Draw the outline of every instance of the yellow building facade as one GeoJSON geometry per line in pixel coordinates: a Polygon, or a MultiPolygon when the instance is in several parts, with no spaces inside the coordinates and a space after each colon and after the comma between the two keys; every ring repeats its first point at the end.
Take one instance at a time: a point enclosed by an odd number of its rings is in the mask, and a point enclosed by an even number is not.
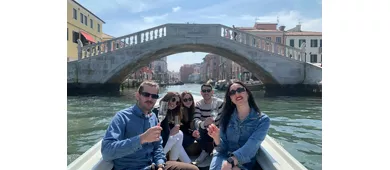
{"type": "Polygon", "coordinates": [[[73,61],[78,59],[77,48],[77,39],[80,39],[84,45],[95,43],[102,42],[103,30],[103,25],[105,22],[90,11],[77,2],[73,0],[67,0],[67,61],[73,61]]]}

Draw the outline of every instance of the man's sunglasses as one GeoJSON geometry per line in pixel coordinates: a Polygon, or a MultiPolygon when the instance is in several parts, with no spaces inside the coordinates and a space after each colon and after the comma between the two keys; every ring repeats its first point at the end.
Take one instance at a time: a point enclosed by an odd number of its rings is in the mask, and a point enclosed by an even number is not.
{"type": "Polygon", "coordinates": [[[212,91],[211,89],[206,89],[208,90],[202,90],[203,93],[207,93],[206,92],[208,93],[212,91]]]}
{"type": "Polygon", "coordinates": [[[147,92],[141,92],[140,94],[145,97],[149,97],[150,96],[154,99],[158,99],[159,97],[159,95],[157,94],[151,94],[147,92]]]}
{"type": "Polygon", "coordinates": [[[190,98],[185,98],[184,97],[183,102],[187,102],[188,101],[190,102],[194,99],[190,98]]]}
{"type": "Polygon", "coordinates": [[[241,93],[246,91],[245,88],[241,87],[239,88],[238,88],[235,90],[231,90],[229,93],[230,96],[235,95],[237,93],[241,93]]]}

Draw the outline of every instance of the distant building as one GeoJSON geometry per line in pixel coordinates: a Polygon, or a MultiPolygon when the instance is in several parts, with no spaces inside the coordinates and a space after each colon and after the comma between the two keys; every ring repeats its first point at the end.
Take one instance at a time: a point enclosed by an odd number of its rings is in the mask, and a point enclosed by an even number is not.
{"type": "Polygon", "coordinates": [[[101,42],[102,40],[103,27],[102,27],[105,22],[93,13],[83,6],[74,0],[67,0],[67,61],[73,61],[78,59],[78,47],[77,49],[78,44],[77,40],[80,39],[84,46],[85,45],[101,42]]]}
{"type": "Polygon", "coordinates": [[[284,31],[285,27],[284,26],[280,26],[278,30],[277,27],[278,23],[264,23],[256,22],[254,26],[252,27],[236,27],[241,31],[243,31],[251,34],[257,36],[276,42],[282,44],[284,44],[284,31]]]}
{"type": "Polygon", "coordinates": [[[201,78],[200,73],[192,73],[191,75],[190,73],[188,80],[189,82],[194,83],[200,82],[201,79],[199,78],[201,78]]]}
{"type": "Polygon", "coordinates": [[[185,83],[186,83],[190,82],[189,77],[194,71],[194,69],[191,65],[187,64],[183,64],[185,65],[181,66],[180,71],[180,80],[185,83]]]}
{"type": "Polygon", "coordinates": [[[153,73],[151,69],[147,66],[146,66],[144,67],[143,67],[136,71],[131,75],[131,78],[134,79],[139,80],[137,81],[151,80],[153,79],[153,73]]]}
{"type": "Polygon", "coordinates": [[[206,69],[206,78],[207,80],[211,79],[215,81],[218,79],[220,71],[219,67],[220,63],[220,59],[218,55],[214,54],[207,54],[205,57],[206,69]]]}
{"type": "Polygon", "coordinates": [[[102,36],[102,42],[104,42],[115,38],[116,37],[103,33],[102,36]]]}
{"type": "Polygon", "coordinates": [[[180,72],[170,71],[168,71],[168,75],[170,83],[171,82],[176,82],[180,81],[180,72]]]}
{"type": "Polygon", "coordinates": [[[301,25],[297,25],[297,26],[291,29],[286,32],[286,45],[297,48],[301,48],[303,43],[307,44],[306,45],[305,49],[306,53],[306,62],[315,63],[322,63],[322,32],[304,31],[301,30],[301,25]]]}
{"type": "Polygon", "coordinates": [[[160,82],[160,81],[164,81],[165,82],[169,80],[168,73],[167,57],[163,57],[159,59],[154,61],[151,63],[151,67],[155,76],[155,79],[160,82]]]}

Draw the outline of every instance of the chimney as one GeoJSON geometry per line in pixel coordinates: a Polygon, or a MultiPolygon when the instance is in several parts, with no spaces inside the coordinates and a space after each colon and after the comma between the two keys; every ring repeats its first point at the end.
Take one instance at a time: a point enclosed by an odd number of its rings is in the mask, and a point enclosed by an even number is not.
{"type": "Polygon", "coordinates": [[[283,25],[279,27],[280,32],[281,31],[285,31],[285,25],[284,27],[283,25]]]}
{"type": "Polygon", "coordinates": [[[300,24],[296,26],[296,30],[299,32],[301,32],[301,25],[300,24]]]}

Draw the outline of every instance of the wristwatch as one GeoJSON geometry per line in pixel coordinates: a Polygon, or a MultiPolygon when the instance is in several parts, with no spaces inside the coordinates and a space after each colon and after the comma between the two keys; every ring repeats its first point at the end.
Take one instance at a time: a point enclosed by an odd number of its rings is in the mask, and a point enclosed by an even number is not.
{"type": "Polygon", "coordinates": [[[233,168],[234,166],[234,161],[232,157],[229,157],[227,160],[228,163],[232,165],[233,168]]]}

